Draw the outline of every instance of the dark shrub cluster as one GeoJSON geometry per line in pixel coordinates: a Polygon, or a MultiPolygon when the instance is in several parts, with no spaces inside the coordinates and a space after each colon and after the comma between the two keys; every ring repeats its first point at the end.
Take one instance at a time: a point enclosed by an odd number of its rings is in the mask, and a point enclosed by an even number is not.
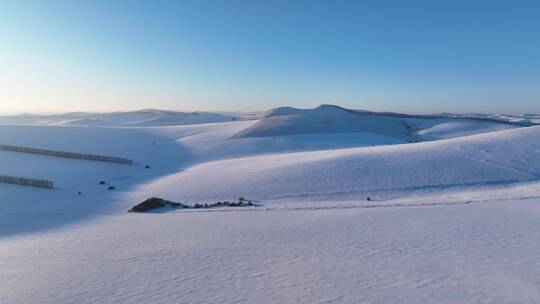
{"type": "Polygon", "coordinates": [[[246,198],[241,198],[236,202],[222,201],[224,202],[219,201],[214,203],[202,203],[204,204],[197,203],[191,206],[180,203],[173,202],[159,198],[154,197],[146,200],[131,208],[128,212],[145,212],[150,210],[155,209],[166,207],[178,208],[189,209],[205,209],[223,207],[239,207],[256,206],[252,202],[245,199],[246,198]]]}
{"type": "Polygon", "coordinates": [[[140,203],[133,207],[128,211],[133,212],[145,212],[154,209],[166,207],[179,208],[188,208],[189,206],[181,204],[154,197],[146,200],[140,203]]]}

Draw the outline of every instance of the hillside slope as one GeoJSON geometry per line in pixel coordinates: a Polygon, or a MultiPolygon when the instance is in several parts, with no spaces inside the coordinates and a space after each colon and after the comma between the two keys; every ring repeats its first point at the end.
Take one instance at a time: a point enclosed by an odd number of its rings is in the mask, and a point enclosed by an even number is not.
{"type": "Polygon", "coordinates": [[[141,189],[140,194],[164,196],[176,200],[219,200],[245,196],[259,200],[267,200],[289,198],[303,198],[323,200],[333,200],[341,198],[363,198],[374,195],[383,196],[419,191],[502,184],[535,180],[540,177],[540,144],[533,139],[540,137],[540,127],[529,127],[452,139],[413,144],[278,154],[202,163],[187,170],[161,179],[141,189]]]}
{"type": "Polygon", "coordinates": [[[258,137],[301,134],[366,132],[381,135],[407,142],[409,133],[408,128],[401,120],[382,116],[374,116],[348,110],[337,106],[327,105],[322,105],[313,109],[278,108],[267,112],[261,120],[252,126],[243,130],[232,137],[234,138],[258,137]]]}
{"type": "Polygon", "coordinates": [[[410,115],[394,113],[381,113],[365,111],[351,110],[332,105],[322,105],[312,109],[299,109],[288,107],[277,108],[266,112],[258,122],[234,135],[232,138],[242,138],[265,137],[306,134],[343,133],[369,133],[373,136],[380,136],[393,139],[403,143],[410,142],[435,140],[476,134],[514,128],[519,126],[508,122],[477,118],[448,117],[433,115],[410,115]]]}
{"type": "MultiPolygon", "coordinates": [[[[318,133],[238,138],[230,137],[258,122],[240,121],[223,123],[151,128],[40,126],[1,126],[1,143],[129,157],[136,161],[133,166],[74,160],[0,151],[0,172],[53,178],[59,187],[47,190],[0,184],[0,303],[47,303],[359,303],[534,303],[539,299],[540,211],[540,127],[519,128],[457,138],[410,144],[387,145],[401,141],[369,132],[318,133]],[[258,207],[160,211],[144,214],[127,213],[127,209],[150,196],[190,202],[237,199],[240,195],[254,200],[258,207]],[[112,192],[97,182],[102,179],[118,188],[112,192]]],[[[477,129],[477,125],[442,125],[456,120],[409,121],[436,138],[477,129]]]]}

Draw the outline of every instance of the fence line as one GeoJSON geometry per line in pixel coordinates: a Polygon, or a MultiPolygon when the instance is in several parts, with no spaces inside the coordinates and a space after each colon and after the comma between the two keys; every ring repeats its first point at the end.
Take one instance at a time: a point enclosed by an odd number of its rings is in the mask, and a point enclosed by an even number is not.
{"type": "Polygon", "coordinates": [[[0,183],[14,184],[18,185],[35,187],[40,188],[44,188],[51,189],[55,186],[54,185],[53,181],[36,179],[27,178],[12,176],[0,175],[0,183]]]}
{"type": "Polygon", "coordinates": [[[0,150],[15,152],[28,153],[57,157],[77,159],[108,162],[130,165],[134,162],[130,159],[118,157],[78,153],[59,151],[41,149],[25,147],[8,145],[0,145],[0,150]]]}

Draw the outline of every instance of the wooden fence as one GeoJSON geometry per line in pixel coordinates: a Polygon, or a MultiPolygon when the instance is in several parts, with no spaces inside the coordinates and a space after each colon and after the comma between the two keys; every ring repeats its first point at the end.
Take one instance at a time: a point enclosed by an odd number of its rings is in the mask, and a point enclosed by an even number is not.
{"type": "Polygon", "coordinates": [[[109,156],[98,155],[90,154],[85,154],[69,152],[57,151],[41,149],[25,147],[8,145],[0,145],[0,150],[15,152],[28,153],[57,157],[97,161],[117,163],[122,164],[131,165],[134,163],[131,159],[109,156]]]}
{"type": "Polygon", "coordinates": [[[18,185],[35,187],[40,188],[44,188],[51,189],[54,187],[54,183],[52,181],[27,178],[19,177],[12,176],[0,175],[0,183],[14,184],[18,185]]]}

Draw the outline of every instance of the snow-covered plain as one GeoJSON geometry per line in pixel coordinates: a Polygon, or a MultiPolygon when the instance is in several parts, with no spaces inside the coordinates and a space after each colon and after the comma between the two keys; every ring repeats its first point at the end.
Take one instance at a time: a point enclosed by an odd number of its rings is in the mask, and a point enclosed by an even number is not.
{"type": "Polygon", "coordinates": [[[0,151],[0,173],[55,180],[55,189],[50,190],[0,184],[0,303],[535,303],[540,302],[540,237],[537,232],[540,228],[540,126],[527,127],[486,119],[451,117],[413,117],[352,111],[330,105],[310,110],[279,108],[260,115],[260,119],[194,124],[160,126],[150,122],[141,128],[123,121],[110,121],[107,126],[32,123],[0,125],[0,143],[133,158],[134,166],[67,159],[0,151]],[[165,210],[144,214],[126,213],[129,207],[151,196],[189,203],[233,200],[241,196],[254,200],[258,207],[199,210],[165,210]],[[118,189],[109,192],[106,186],[113,185],[118,189]],[[103,179],[107,185],[97,185],[103,179]]]}

